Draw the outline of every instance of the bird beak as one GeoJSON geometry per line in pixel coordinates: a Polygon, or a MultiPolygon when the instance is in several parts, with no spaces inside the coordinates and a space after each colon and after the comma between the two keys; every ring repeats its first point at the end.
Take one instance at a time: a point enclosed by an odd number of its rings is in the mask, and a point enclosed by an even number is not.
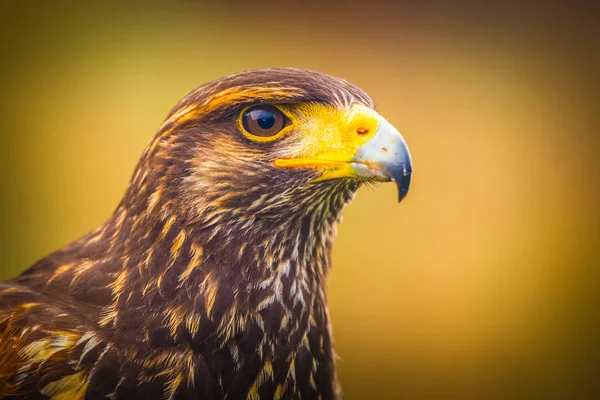
{"type": "Polygon", "coordinates": [[[405,141],[399,132],[384,118],[374,110],[365,106],[360,105],[354,107],[348,117],[340,117],[340,120],[323,118],[323,125],[309,128],[304,138],[311,141],[309,145],[305,145],[306,153],[299,158],[275,159],[275,166],[281,168],[314,168],[321,173],[313,182],[339,178],[352,177],[372,181],[387,182],[391,181],[395,182],[398,188],[398,201],[404,199],[408,192],[411,181],[412,169],[411,157],[405,141]]]}
{"type": "Polygon", "coordinates": [[[355,172],[356,176],[363,178],[372,179],[379,181],[394,181],[398,189],[398,202],[402,201],[406,196],[410,187],[412,172],[412,166],[411,157],[406,142],[399,132],[388,121],[381,117],[378,128],[375,134],[367,143],[360,147],[352,158],[351,165],[355,172]]]}

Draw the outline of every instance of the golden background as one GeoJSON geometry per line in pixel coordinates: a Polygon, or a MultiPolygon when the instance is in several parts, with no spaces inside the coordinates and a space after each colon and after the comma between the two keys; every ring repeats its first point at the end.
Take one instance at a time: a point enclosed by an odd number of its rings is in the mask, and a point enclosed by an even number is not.
{"type": "Polygon", "coordinates": [[[600,14],[595,2],[547,2],[525,7],[509,2],[481,5],[476,2],[403,4],[399,3],[327,4],[292,2],[201,4],[190,2],[86,5],[26,1],[17,6],[6,2],[0,6],[0,104],[1,172],[0,279],[10,278],[40,258],[100,224],[116,207],[142,150],[176,101],[195,86],[231,73],[262,67],[287,66],[314,69],[347,79],[369,92],[383,114],[404,134],[412,153],[415,173],[410,196],[398,206],[393,184],[363,189],[345,212],[334,249],[334,265],[329,284],[330,305],[339,360],[338,374],[348,399],[473,399],[592,398],[600,394],[599,258],[600,216],[599,132],[593,125],[599,111],[598,97],[600,40],[597,25],[600,14]]]}

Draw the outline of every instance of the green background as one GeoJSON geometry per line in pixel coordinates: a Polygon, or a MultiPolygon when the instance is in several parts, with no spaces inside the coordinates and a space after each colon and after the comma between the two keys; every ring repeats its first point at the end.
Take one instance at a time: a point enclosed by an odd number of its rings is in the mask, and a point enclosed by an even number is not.
{"type": "Polygon", "coordinates": [[[101,223],[116,207],[141,152],[176,101],[196,86],[230,73],[262,67],[287,66],[314,69],[347,79],[368,91],[383,114],[404,134],[414,157],[414,183],[408,198],[398,206],[393,184],[361,189],[356,201],[346,209],[336,242],[329,291],[340,379],[348,398],[473,399],[591,398],[600,392],[599,305],[599,132],[594,127],[598,112],[599,7],[592,2],[544,2],[537,6],[514,3],[384,3],[230,2],[226,4],[187,2],[85,5],[73,3],[24,1],[0,4],[0,119],[1,171],[0,278],[6,279],[101,223]]]}

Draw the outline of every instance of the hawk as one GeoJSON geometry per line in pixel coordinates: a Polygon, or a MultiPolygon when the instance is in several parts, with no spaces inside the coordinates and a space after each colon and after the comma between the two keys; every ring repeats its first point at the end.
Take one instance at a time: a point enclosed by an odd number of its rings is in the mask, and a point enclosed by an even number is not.
{"type": "Polygon", "coordinates": [[[363,183],[395,181],[401,201],[408,191],[413,167],[406,144],[399,132],[376,111],[368,94],[348,82],[318,72],[295,69],[263,69],[228,76],[194,89],[174,107],[141,156],[125,194],[113,215],[95,230],[41,260],[14,279],[0,283],[0,395],[5,398],[56,399],[328,399],[341,397],[334,370],[335,359],[327,304],[326,285],[336,224],[344,207],[363,183]]]}

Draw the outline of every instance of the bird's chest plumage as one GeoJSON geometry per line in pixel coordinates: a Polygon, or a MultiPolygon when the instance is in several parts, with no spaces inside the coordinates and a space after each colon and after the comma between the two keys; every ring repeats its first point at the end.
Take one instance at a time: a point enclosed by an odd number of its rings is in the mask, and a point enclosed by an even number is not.
{"type": "MultiPolygon", "coordinates": [[[[138,243],[133,235],[113,242],[94,240],[96,233],[75,245],[82,249],[109,244],[114,254],[97,261],[87,261],[83,264],[70,258],[75,252],[59,255],[33,270],[36,274],[49,274],[43,287],[31,286],[36,292],[61,293],[61,302],[55,301],[55,314],[70,320],[69,300],[94,301],[88,309],[78,308],[79,322],[57,331],[55,318],[42,319],[35,338],[23,345],[43,345],[52,350],[52,356],[42,361],[49,371],[58,371],[56,376],[33,374],[23,377],[20,387],[27,390],[55,393],[85,393],[86,398],[207,399],[335,398],[336,386],[333,355],[325,291],[326,273],[329,265],[331,234],[329,229],[312,236],[299,229],[280,230],[280,234],[241,247],[241,234],[230,240],[219,232],[210,240],[193,230],[168,218],[156,230],[156,239],[143,248],[128,248],[138,243]],[[62,343],[66,331],[72,339],[54,353],[55,343],[62,343]],[[67,381],[71,386],[62,390],[67,381]]],[[[107,234],[117,238],[136,223],[127,217],[115,219],[121,230],[106,229],[107,234]]],[[[44,298],[32,309],[42,312],[51,299],[44,298]]],[[[37,358],[32,354],[31,371],[38,367],[37,358]]],[[[21,285],[30,285],[29,278],[22,278],[21,285]]]]}
{"type": "MultiPolygon", "coordinates": [[[[94,363],[92,380],[88,391],[106,394],[114,393],[114,398],[226,398],[230,399],[287,398],[334,398],[335,388],[334,363],[326,301],[321,281],[310,275],[310,269],[303,263],[283,258],[272,260],[271,268],[255,264],[245,277],[243,264],[234,268],[241,272],[233,279],[211,271],[225,271],[225,266],[210,264],[210,259],[203,265],[205,274],[192,274],[164,305],[155,310],[142,303],[133,303],[138,295],[122,296],[123,301],[116,305],[114,318],[102,329],[111,348],[94,363]],[[112,388],[102,388],[113,381],[112,388]]],[[[165,275],[165,282],[170,281],[169,272],[181,276],[185,266],[174,264],[165,275]]],[[[169,291],[146,291],[147,296],[167,296],[169,291]]],[[[149,297],[149,305],[160,305],[160,301],[149,297]]],[[[127,279],[132,279],[134,272],[130,272],[127,279]]],[[[147,285],[138,285],[142,290],[147,285]]]]}
{"type": "Polygon", "coordinates": [[[327,327],[327,317],[325,305],[315,299],[305,311],[298,314],[299,319],[291,315],[282,327],[282,318],[273,316],[282,314],[282,306],[276,302],[264,307],[258,314],[246,317],[243,326],[236,327],[228,338],[177,344],[173,346],[153,347],[145,345],[134,347],[127,343],[113,342],[94,364],[94,373],[88,389],[88,394],[96,394],[98,398],[110,393],[115,398],[170,398],[175,399],[196,398],[259,399],[284,398],[323,399],[334,398],[335,386],[331,340],[327,327]],[[112,388],[107,386],[107,382],[116,383],[112,388]]]}

